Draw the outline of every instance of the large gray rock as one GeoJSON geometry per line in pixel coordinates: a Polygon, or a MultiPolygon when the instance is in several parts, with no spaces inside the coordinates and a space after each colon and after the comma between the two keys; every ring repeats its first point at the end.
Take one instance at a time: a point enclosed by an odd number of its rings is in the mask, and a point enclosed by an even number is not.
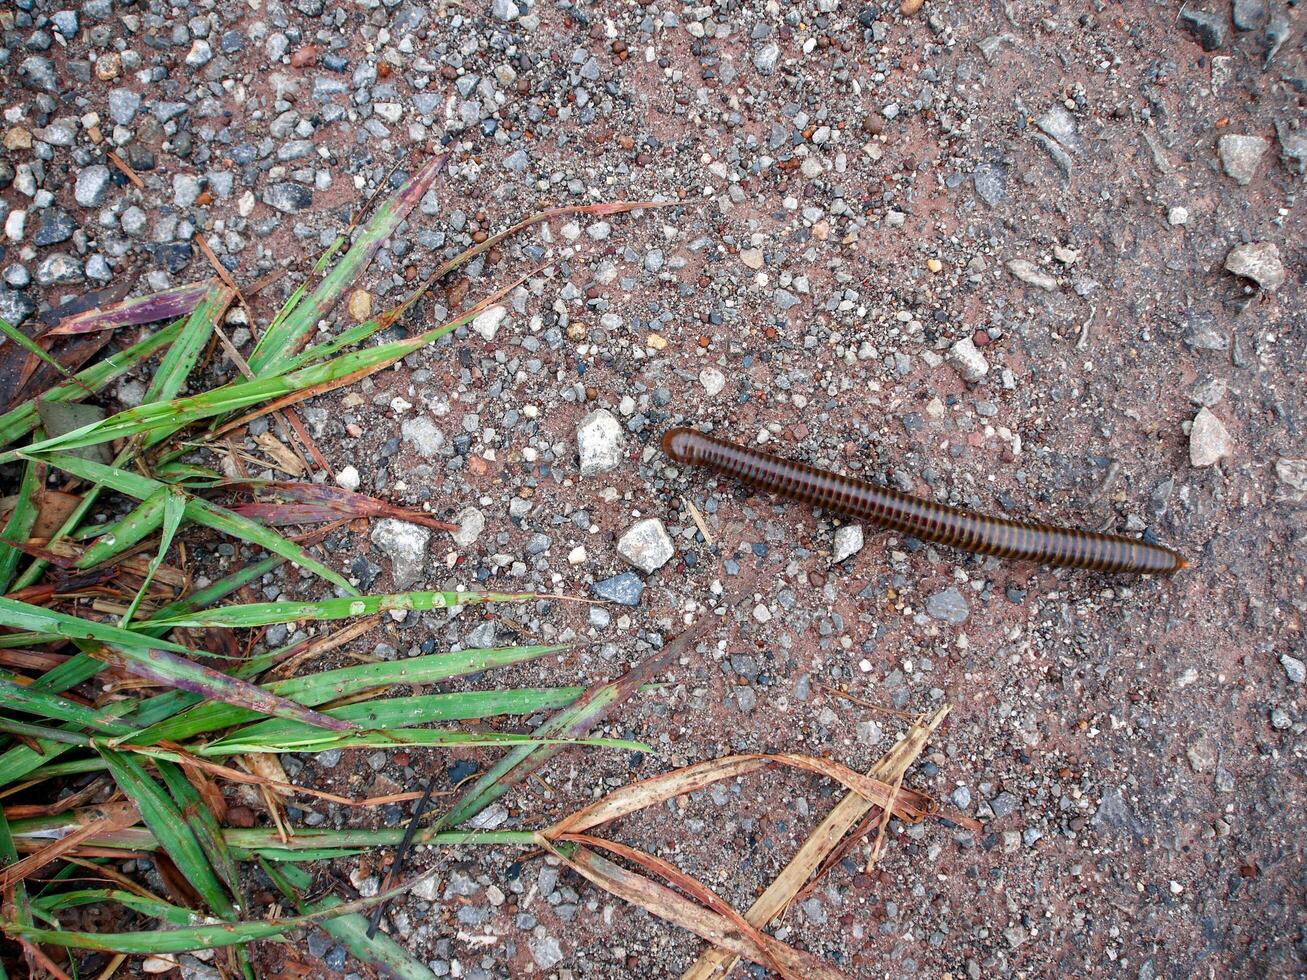
{"type": "Polygon", "coordinates": [[[647,574],[654,572],[672,558],[675,552],[673,543],[661,520],[654,518],[649,518],[637,522],[620,538],[617,547],[618,553],[631,565],[647,574]]]}
{"type": "Polygon", "coordinates": [[[1230,456],[1233,451],[1233,441],[1228,431],[1218,417],[1204,406],[1198,413],[1191,426],[1189,448],[1191,465],[1195,467],[1204,467],[1213,465],[1221,459],[1230,456]]]}
{"type": "Polygon", "coordinates": [[[74,196],[77,203],[83,207],[96,207],[103,203],[110,184],[111,175],[107,165],[95,164],[82,169],[75,180],[74,196]]]}
{"type": "Polygon", "coordinates": [[[1277,245],[1270,242],[1253,242],[1239,245],[1230,251],[1225,260],[1224,267],[1233,274],[1253,280],[1266,292],[1273,292],[1285,282],[1286,274],[1277,245]]]}
{"type": "Polygon", "coordinates": [[[431,534],[430,530],[424,527],[399,520],[385,519],[374,523],[370,537],[372,544],[390,557],[395,588],[400,591],[408,590],[422,578],[427,550],[431,534]]]}
{"type": "Polygon", "coordinates": [[[1269,142],[1262,137],[1236,134],[1225,134],[1218,139],[1218,154],[1225,172],[1239,184],[1245,186],[1251,183],[1261,158],[1269,147],[1269,142]]]}
{"type": "Polygon", "coordinates": [[[965,380],[971,382],[977,382],[984,378],[989,370],[989,364],[985,357],[975,345],[971,337],[964,337],[950,347],[947,357],[949,364],[954,367],[965,380]]]}
{"type": "Polygon", "coordinates": [[[581,477],[588,477],[614,470],[623,459],[624,437],[621,425],[608,409],[597,409],[583,418],[577,428],[577,441],[581,477]]]}

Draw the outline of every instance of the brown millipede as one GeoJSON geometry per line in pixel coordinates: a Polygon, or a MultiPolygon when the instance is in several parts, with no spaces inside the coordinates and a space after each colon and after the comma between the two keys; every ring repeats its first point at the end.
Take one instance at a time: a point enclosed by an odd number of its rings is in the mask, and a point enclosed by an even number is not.
{"type": "Polygon", "coordinates": [[[685,428],[673,428],[663,436],[662,449],[671,459],[684,464],[704,467],[750,486],[919,539],[975,553],[1037,562],[1049,565],[1112,572],[1169,574],[1189,564],[1172,549],[1125,537],[981,515],[833,473],[685,428]]]}

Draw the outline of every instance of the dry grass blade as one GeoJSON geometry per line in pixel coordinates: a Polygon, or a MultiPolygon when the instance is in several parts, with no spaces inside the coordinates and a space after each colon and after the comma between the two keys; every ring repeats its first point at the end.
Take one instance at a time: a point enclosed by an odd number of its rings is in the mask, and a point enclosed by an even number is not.
{"type": "Polygon", "coordinates": [[[662,885],[627,870],[583,847],[558,848],[543,835],[536,835],[540,846],[560,859],[571,869],[604,890],[673,924],[692,932],[726,952],[727,958],[742,957],[764,965],[775,960],[788,974],[815,980],[842,980],[843,974],[814,956],[794,949],[768,936],[762,946],[737,928],[730,919],[701,905],[662,885]]]}
{"type": "MultiPolygon", "coordinates": [[[[741,754],[708,761],[683,768],[618,789],[595,803],[564,818],[546,832],[551,836],[580,833],[652,805],[702,788],[722,779],[733,778],[776,764],[805,770],[834,779],[878,805],[887,805],[894,795],[894,787],[872,777],[865,777],[829,760],[791,754],[741,754]]],[[[934,802],[923,793],[902,789],[895,801],[895,815],[908,822],[916,822],[934,812],[934,802]]]]}
{"type": "Polygon", "coordinates": [[[141,821],[136,806],[130,803],[118,803],[79,811],[81,826],[42,849],[0,870],[0,891],[5,891],[34,874],[52,862],[75,850],[89,839],[131,826],[141,821]]]}
{"type": "MultiPolygon", "coordinates": [[[[876,804],[855,793],[849,793],[825,818],[782,871],[745,914],[747,921],[757,928],[764,928],[786,909],[830,853],[835,850],[844,836],[862,820],[876,804]]],[[[920,754],[928,739],[946,718],[951,707],[943,705],[926,719],[915,722],[909,730],[869,772],[867,776],[883,781],[896,781],[920,754]]],[[[704,950],[696,962],[682,975],[682,980],[706,980],[729,975],[739,955],[717,949],[704,950]]]]}

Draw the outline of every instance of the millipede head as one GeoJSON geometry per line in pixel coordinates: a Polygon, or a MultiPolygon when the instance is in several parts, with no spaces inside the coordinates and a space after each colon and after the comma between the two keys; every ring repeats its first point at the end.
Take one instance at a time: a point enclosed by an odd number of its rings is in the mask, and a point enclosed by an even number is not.
{"type": "Polygon", "coordinates": [[[680,427],[670,429],[664,434],[661,444],[663,452],[674,461],[685,464],[691,464],[695,462],[695,448],[700,440],[699,434],[692,429],[680,427]]]}

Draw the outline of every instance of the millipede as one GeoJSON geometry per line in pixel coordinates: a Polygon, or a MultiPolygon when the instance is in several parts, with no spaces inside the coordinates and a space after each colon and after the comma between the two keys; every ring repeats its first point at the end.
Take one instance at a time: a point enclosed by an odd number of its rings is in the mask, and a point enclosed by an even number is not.
{"type": "Polygon", "coordinates": [[[1114,573],[1170,574],[1189,565],[1174,549],[1122,536],[983,515],[835,473],[682,427],[668,430],[662,440],[663,453],[680,464],[701,467],[754,488],[911,537],[973,553],[1056,566],[1114,573]]]}

